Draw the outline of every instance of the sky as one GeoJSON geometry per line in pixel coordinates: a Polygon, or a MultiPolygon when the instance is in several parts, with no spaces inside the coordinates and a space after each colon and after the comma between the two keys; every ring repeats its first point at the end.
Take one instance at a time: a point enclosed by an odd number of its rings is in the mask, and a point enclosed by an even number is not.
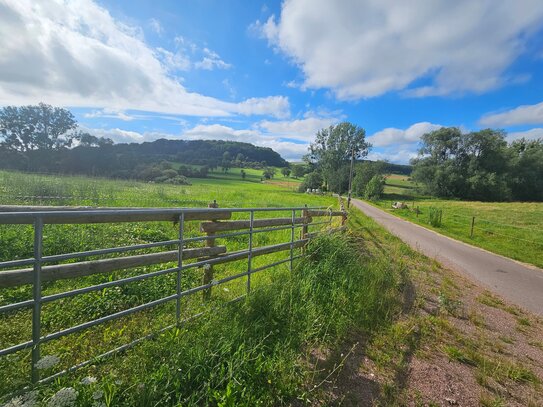
{"type": "Polygon", "coordinates": [[[363,128],[373,147],[368,157],[404,164],[417,155],[421,135],[446,125],[472,131],[490,127],[505,130],[509,141],[525,137],[531,139],[543,138],[543,0],[411,0],[407,2],[387,0],[308,0],[268,1],[216,0],[183,1],[103,0],[0,0],[0,106],[35,104],[41,102],[70,109],[84,131],[120,142],[140,142],[160,139],[217,139],[241,141],[272,148],[291,161],[300,160],[318,130],[345,120],[363,128]]]}

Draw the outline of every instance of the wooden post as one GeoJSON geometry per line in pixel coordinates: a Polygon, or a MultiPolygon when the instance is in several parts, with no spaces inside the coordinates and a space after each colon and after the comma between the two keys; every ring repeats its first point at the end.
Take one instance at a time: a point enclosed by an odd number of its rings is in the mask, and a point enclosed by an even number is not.
{"type": "MultiPolygon", "coordinates": [[[[207,285],[213,281],[214,274],[213,265],[209,264],[203,267],[204,271],[203,276],[203,285],[207,285]]],[[[212,292],[211,288],[209,288],[202,291],[203,301],[210,301],[212,292]]],[[[206,239],[206,247],[215,247],[215,239],[206,239]]],[[[218,208],[218,205],[215,199],[212,203],[208,204],[208,208],[218,208]]],[[[215,232],[207,232],[207,237],[215,236],[215,232]]]]}
{"type": "Polygon", "coordinates": [[[419,213],[419,206],[417,206],[416,211],[416,216],[418,219],[419,213]]]}
{"type": "Polygon", "coordinates": [[[475,216],[472,217],[471,227],[470,238],[473,238],[474,226],[475,220],[475,216]]]}

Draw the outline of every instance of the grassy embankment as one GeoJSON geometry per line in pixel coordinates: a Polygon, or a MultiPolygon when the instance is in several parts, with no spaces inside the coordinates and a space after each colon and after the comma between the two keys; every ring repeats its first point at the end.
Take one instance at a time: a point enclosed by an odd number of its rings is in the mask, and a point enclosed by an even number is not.
{"type": "Polygon", "coordinates": [[[387,178],[383,199],[374,203],[391,213],[439,232],[443,234],[513,259],[543,267],[543,203],[517,202],[474,202],[436,199],[423,196],[417,193],[415,184],[404,176],[392,175],[387,178]],[[429,224],[429,216],[430,208],[442,209],[442,224],[439,228],[429,224]],[[395,210],[390,205],[395,201],[402,201],[409,205],[409,209],[395,210]],[[471,229],[472,217],[475,217],[473,236],[471,238],[471,229]],[[417,215],[416,208],[421,212],[417,215]]]}

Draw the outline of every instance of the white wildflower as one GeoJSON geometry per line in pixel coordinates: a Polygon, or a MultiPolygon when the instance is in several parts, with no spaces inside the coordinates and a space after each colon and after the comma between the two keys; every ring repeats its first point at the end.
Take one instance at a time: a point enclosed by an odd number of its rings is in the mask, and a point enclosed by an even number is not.
{"type": "Polygon", "coordinates": [[[66,387],[59,390],[56,394],[52,396],[47,405],[49,407],[69,407],[75,405],[76,399],[77,399],[78,393],[74,388],[70,387],[66,387]]]}
{"type": "Polygon", "coordinates": [[[82,378],[81,383],[84,385],[90,385],[96,383],[97,381],[96,377],[89,376],[82,378]]]}
{"type": "Polygon", "coordinates": [[[37,398],[38,394],[37,391],[33,391],[14,398],[7,402],[3,407],[33,407],[37,405],[37,398]]]}
{"type": "Polygon", "coordinates": [[[226,292],[227,292],[231,291],[226,287],[225,287],[222,289],[226,292]]]}
{"type": "Polygon", "coordinates": [[[35,367],[39,370],[44,370],[49,369],[59,363],[60,362],[60,358],[55,355],[47,355],[38,361],[35,365],[35,367]]]}
{"type": "Polygon", "coordinates": [[[95,400],[101,399],[103,397],[104,393],[103,391],[97,390],[99,391],[95,391],[92,395],[92,398],[95,400]]]}

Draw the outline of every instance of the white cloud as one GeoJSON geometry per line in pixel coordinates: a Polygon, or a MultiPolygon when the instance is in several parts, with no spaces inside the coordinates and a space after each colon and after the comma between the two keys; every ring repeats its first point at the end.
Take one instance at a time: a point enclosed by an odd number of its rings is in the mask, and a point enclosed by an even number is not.
{"type": "Polygon", "coordinates": [[[307,142],[313,141],[318,130],[337,123],[340,119],[332,117],[309,117],[290,121],[269,121],[265,120],[258,123],[258,127],[269,133],[282,137],[287,138],[301,140],[307,142]]]}
{"type": "Polygon", "coordinates": [[[406,129],[390,128],[386,128],[375,133],[366,139],[372,144],[374,148],[367,157],[371,160],[385,160],[396,163],[407,164],[411,159],[416,157],[418,153],[420,137],[424,134],[438,129],[442,127],[441,125],[428,122],[420,122],[412,125],[406,129]]]}
{"type": "Polygon", "coordinates": [[[418,154],[416,150],[395,150],[388,150],[381,152],[373,151],[368,154],[367,159],[374,161],[385,161],[400,164],[408,164],[412,158],[416,158],[418,154]]]}
{"type": "Polygon", "coordinates": [[[250,143],[258,146],[271,148],[278,153],[284,158],[288,160],[300,159],[303,155],[307,153],[308,143],[298,143],[291,141],[282,140],[282,136],[270,133],[264,133],[256,129],[247,129],[237,130],[230,127],[218,124],[211,125],[198,125],[193,128],[186,131],[182,134],[182,138],[192,139],[217,140],[227,140],[250,143]]]}
{"type": "Polygon", "coordinates": [[[149,25],[154,32],[159,35],[161,35],[164,31],[162,26],[159,20],[155,19],[156,18],[151,18],[149,21],[149,25]]]}
{"type": "Polygon", "coordinates": [[[227,63],[223,61],[217,53],[207,48],[203,49],[204,56],[202,60],[194,64],[196,68],[207,70],[213,70],[214,68],[225,69],[229,69],[232,65],[227,63]]]}
{"type": "Polygon", "coordinates": [[[418,142],[423,134],[439,129],[444,126],[427,122],[421,122],[411,125],[408,129],[386,128],[380,131],[379,131],[368,137],[368,141],[375,147],[383,147],[393,145],[399,145],[414,144],[418,142]]]}
{"type": "Polygon", "coordinates": [[[148,141],[152,141],[163,138],[172,139],[180,138],[170,134],[159,132],[146,132],[142,133],[134,131],[125,130],[118,128],[105,129],[93,128],[88,128],[80,125],[82,131],[87,132],[97,137],[103,137],[112,139],[116,143],[140,143],[148,141]]]}
{"type": "Polygon", "coordinates": [[[443,95],[465,92],[481,93],[515,80],[504,76],[504,71],[523,51],[524,42],[543,24],[543,3],[539,0],[516,0],[474,1],[470,0],[442,1],[413,0],[408,2],[390,0],[376,1],[349,0],[338,3],[325,0],[290,0],[283,3],[280,18],[271,17],[265,22],[258,21],[249,27],[250,32],[258,31],[274,47],[290,57],[304,71],[306,88],[331,88],[339,99],[354,99],[377,96],[390,91],[404,90],[421,78],[430,84],[409,90],[407,94],[412,96],[443,95]]]}
{"type": "Polygon", "coordinates": [[[482,117],[479,122],[485,126],[504,126],[504,127],[517,125],[534,124],[543,124],[543,102],[533,105],[524,105],[499,113],[488,114],[482,117]]]}
{"type": "Polygon", "coordinates": [[[543,141],[543,128],[534,128],[526,131],[514,132],[508,133],[506,139],[510,142],[524,138],[528,140],[533,140],[542,139],[543,141]]]}
{"type": "Polygon", "coordinates": [[[60,1],[45,0],[40,2],[7,0],[0,2],[0,105],[34,104],[42,101],[54,105],[74,107],[106,108],[118,110],[135,110],[194,116],[226,116],[234,114],[251,115],[270,115],[281,118],[289,116],[289,102],[285,96],[272,96],[265,98],[254,98],[238,103],[233,103],[187,91],[177,78],[170,75],[172,68],[180,69],[182,62],[169,55],[157,58],[157,51],[152,49],[143,41],[141,30],[126,25],[114,19],[106,10],[90,0],[60,1]]]}

